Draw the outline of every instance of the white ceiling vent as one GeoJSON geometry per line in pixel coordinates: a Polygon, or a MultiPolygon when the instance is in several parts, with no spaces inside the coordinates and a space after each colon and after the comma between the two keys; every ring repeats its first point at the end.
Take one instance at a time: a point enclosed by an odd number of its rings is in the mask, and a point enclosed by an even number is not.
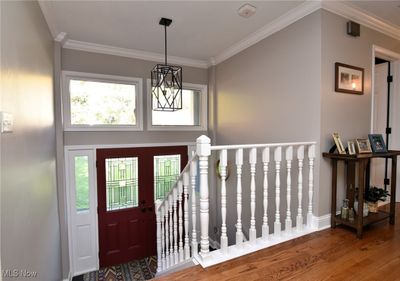
{"type": "Polygon", "coordinates": [[[257,8],[247,3],[240,7],[237,12],[241,17],[248,18],[255,14],[257,8]]]}

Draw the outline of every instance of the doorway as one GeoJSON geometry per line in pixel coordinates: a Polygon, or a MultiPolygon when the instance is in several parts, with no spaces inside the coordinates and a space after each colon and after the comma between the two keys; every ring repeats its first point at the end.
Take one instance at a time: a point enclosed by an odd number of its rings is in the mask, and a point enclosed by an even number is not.
{"type": "Polygon", "coordinates": [[[169,147],[122,148],[114,149],[97,149],[96,155],[97,163],[97,186],[98,208],[99,252],[100,267],[115,265],[146,257],[156,255],[156,242],[155,199],[161,199],[168,193],[169,189],[187,162],[188,156],[187,146],[169,147]]]}
{"type": "MultiPolygon", "coordinates": [[[[400,124],[399,120],[400,116],[400,55],[389,50],[376,46],[373,47],[372,84],[372,104],[371,127],[371,133],[382,134],[389,149],[394,150],[400,150],[400,124]]],[[[389,186],[389,180],[391,172],[391,162],[380,159],[374,159],[371,164],[374,168],[371,169],[371,184],[375,186],[382,187],[389,186]]],[[[396,201],[400,203],[400,182],[397,183],[396,201]]],[[[400,168],[398,168],[397,177],[400,176],[400,168]]]]}

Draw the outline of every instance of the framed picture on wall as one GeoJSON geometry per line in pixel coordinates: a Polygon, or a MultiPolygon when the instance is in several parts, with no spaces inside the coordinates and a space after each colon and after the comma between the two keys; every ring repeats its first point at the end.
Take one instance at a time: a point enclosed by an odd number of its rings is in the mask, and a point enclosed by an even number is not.
{"type": "Polygon", "coordinates": [[[358,94],[362,95],[364,90],[364,69],[362,68],[336,62],[335,65],[335,91],[338,92],[353,94],[358,94]]]}

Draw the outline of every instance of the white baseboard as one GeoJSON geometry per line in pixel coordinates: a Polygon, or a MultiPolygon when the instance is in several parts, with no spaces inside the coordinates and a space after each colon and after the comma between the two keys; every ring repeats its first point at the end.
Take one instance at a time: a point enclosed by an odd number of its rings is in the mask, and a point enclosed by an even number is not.
{"type": "Polygon", "coordinates": [[[313,227],[317,229],[317,230],[321,230],[329,228],[331,225],[331,215],[329,214],[325,214],[327,215],[319,216],[320,217],[313,216],[313,227]]]}

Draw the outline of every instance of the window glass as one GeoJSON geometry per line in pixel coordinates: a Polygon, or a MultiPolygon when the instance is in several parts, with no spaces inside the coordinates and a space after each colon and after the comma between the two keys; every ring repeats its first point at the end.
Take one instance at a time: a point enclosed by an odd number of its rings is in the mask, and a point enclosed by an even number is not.
{"type": "Polygon", "coordinates": [[[71,79],[69,83],[71,125],[136,125],[136,85],[117,83],[71,79]]]}
{"type": "Polygon", "coordinates": [[[178,178],[180,174],[181,169],[180,165],[181,161],[179,153],[178,155],[172,155],[154,156],[154,184],[155,196],[156,200],[159,199],[164,199],[170,190],[172,186],[178,178]]]}
{"type": "MultiPolygon", "coordinates": [[[[201,92],[197,90],[187,90],[183,89],[182,94],[182,101],[183,109],[172,112],[162,111],[156,111],[152,110],[152,125],[159,126],[200,126],[200,98],[201,92]]],[[[155,108],[156,101],[153,97],[153,108],[155,108]]]]}
{"type": "Polygon", "coordinates": [[[88,156],[74,156],[75,177],[76,199],[76,211],[79,212],[89,210],[89,175],[88,160],[88,156]]]}
{"type": "Polygon", "coordinates": [[[138,157],[132,157],[130,158],[118,158],[106,159],[106,210],[110,211],[136,207],[138,206],[138,157]]]}

